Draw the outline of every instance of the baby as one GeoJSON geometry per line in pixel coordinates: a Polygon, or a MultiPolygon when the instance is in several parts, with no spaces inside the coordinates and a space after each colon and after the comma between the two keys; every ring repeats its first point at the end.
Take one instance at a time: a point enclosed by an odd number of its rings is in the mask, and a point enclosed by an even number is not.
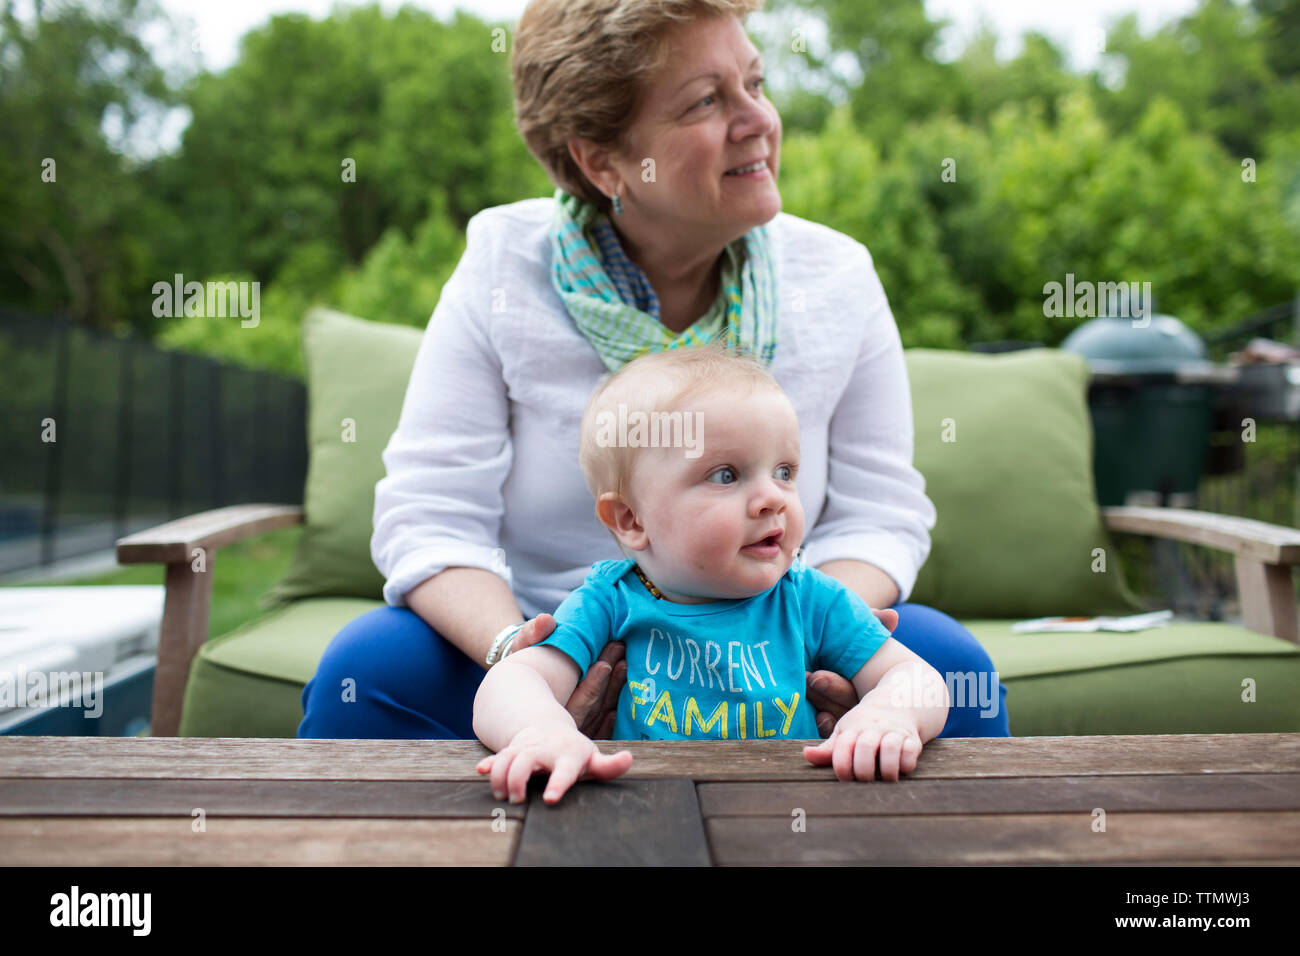
{"type": "Polygon", "coordinates": [[[562,706],[608,641],[625,641],[629,676],[618,700],[613,739],[819,739],[814,710],[806,699],[805,672],[827,669],[849,678],[862,699],[838,721],[830,737],[802,750],[810,764],[833,765],[838,780],[875,779],[893,780],[914,770],[923,744],[942,731],[950,702],[944,680],[931,666],[892,638],[857,593],[801,561],[805,519],[795,482],[801,454],[795,409],[766,369],[751,358],[717,344],[646,354],[601,381],[583,415],[579,458],[597,513],[628,559],[596,562],[583,584],[556,609],[554,631],[545,639],[510,655],[487,671],[474,700],[474,733],[495,753],[478,764],[479,773],[489,773],[496,798],[519,802],[534,771],[550,771],[543,800],[554,804],[578,778],[613,779],[631,767],[630,751],[603,755],[562,706]]]}

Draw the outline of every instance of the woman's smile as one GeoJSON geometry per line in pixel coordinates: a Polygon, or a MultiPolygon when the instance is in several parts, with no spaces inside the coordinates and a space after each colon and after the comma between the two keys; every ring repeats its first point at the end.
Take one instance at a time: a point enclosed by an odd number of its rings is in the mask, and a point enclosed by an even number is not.
{"type": "Polygon", "coordinates": [[[724,179],[732,179],[744,181],[751,181],[770,178],[770,172],[765,159],[756,164],[740,167],[741,171],[724,173],[724,179]]]}

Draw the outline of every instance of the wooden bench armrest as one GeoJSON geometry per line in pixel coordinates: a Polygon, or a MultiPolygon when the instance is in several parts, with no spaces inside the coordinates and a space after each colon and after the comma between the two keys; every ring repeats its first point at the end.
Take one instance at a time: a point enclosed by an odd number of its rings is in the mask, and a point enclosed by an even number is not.
{"type": "Polygon", "coordinates": [[[191,562],[196,548],[210,554],[222,547],[265,532],[299,524],[303,521],[303,509],[297,505],[243,504],[198,513],[126,536],[115,544],[119,564],[191,562]]]}
{"type": "Polygon", "coordinates": [[[1300,563],[1300,530],[1251,519],[1180,508],[1152,507],[1104,507],[1101,511],[1109,529],[1153,536],[1203,545],[1269,564],[1290,566],[1300,563]]]}
{"type": "Polygon", "coordinates": [[[1101,512],[1109,530],[1151,536],[1205,546],[1233,554],[1238,592],[1244,624],[1249,629],[1300,644],[1300,624],[1291,568],[1300,562],[1300,530],[1257,520],[1186,509],[1157,507],[1103,507],[1101,512]]]}
{"type": "Polygon", "coordinates": [[[124,537],[116,543],[119,564],[158,563],[166,564],[164,612],[159,636],[158,661],[154,677],[151,736],[176,736],[179,729],[184,693],[192,660],[207,639],[214,561],[218,548],[272,530],[301,524],[304,512],[300,506],[265,504],[244,504],[199,513],[124,537]]]}

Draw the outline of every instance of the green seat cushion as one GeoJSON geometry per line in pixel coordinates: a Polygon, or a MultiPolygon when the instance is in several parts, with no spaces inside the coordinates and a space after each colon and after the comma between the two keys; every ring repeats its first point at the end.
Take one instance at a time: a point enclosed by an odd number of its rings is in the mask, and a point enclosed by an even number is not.
{"type": "Polygon", "coordinates": [[[985,646],[1007,690],[1007,708],[1012,736],[1300,732],[1300,646],[1226,623],[1177,621],[1166,627],[1134,633],[1012,634],[1012,620],[963,620],[963,625],[985,646]]]}
{"type": "Polygon", "coordinates": [[[414,328],[366,321],[324,309],[314,309],[304,317],[302,330],[308,401],[308,467],[304,495],[304,528],[288,572],[267,596],[272,603],[308,596],[333,595],[381,598],[384,580],[370,558],[375,484],[386,475],[381,455],[397,425],[422,331],[414,328]]]}
{"type": "MultiPolygon", "coordinates": [[[[969,620],[963,622],[988,651],[1006,688],[1010,728],[1015,736],[1185,733],[1300,732],[1300,647],[1223,623],[1177,622],[1168,627],[1131,634],[1012,634],[1010,620],[969,620]],[[1253,680],[1255,701],[1243,701],[1243,680],[1253,680]]],[[[295,737],[302,718],[301,694],[330,641],[351,620],[383,604],[379,601],[347,598],[316,598],[292,602],[203,647],[195,658],[187,687],[181,731],[182,736],[295,737]]]]}
{"type": "Polygon", "coordinates": [[[1089,374],[1085,359],[1073,353],[1044,348],[993,355],[924,349],[906,350],[915,428],[915,466],[926,477],[926,490],[938,513],[930,554],[908,599],[959,618],[1030,618],[1053,615],[1126,614],[1143,610],[1127,586],[1095,498],[1092,458],[1093,436],[1086,398],[1089,374]]]}
{"type": "Polygon", "coordinates": [[[350,621],[385,604],[381,601],[355,598],[323,597],[290,602],[226,635],[206,642],[194,658],[187,684],[179,732],[181,736],[216,737],[295,737],[303,715],[300,697],[331,640],[350,621]]]}

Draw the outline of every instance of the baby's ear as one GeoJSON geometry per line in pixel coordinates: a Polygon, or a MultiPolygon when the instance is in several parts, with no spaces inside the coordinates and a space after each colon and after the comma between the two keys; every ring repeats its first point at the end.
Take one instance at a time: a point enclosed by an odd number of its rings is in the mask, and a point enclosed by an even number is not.
{"type": "Polygon", "coordinates": [[[606,492],[596,501],[596,516],[611,532],[624,547],[638,551],[643,550],[647,545],[646,535],[633,508],[615,492],[606,492]]]}

